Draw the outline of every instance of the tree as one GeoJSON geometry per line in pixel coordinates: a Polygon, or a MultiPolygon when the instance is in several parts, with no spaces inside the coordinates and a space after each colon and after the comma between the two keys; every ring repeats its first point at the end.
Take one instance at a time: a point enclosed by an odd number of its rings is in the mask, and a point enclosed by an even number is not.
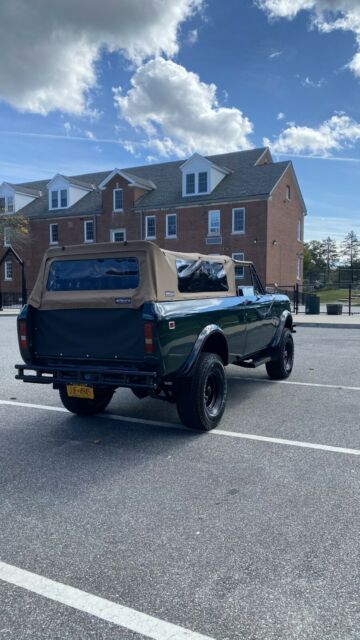
{"type": "Polygon", "coordinates": [[[359,260],[360,250],[360,242],[355,232],[352,229],[345,237],[342,243],[342,249],[341,253],[343,258],[346,265],[350,266],[352,270],[354,266],[354,263],[359,260]]]}
{"type": "Polygon", "coordinates": [[[29,236],[29,226],[27,218],[19,213],[0,213],[0,236],[3,241],[2,244],[12,244],[10,245],[24,244],[29,236]]]}
{"type": "Polygon", "coordinates": [[[321,241],[321,253],[324,260],[326,266],[327,274],[328,280],[329,278],[331,269],[334,269],[336,266],[339,258],[337,246],[335,240],[328,236],[327,238],[321,241]]]}

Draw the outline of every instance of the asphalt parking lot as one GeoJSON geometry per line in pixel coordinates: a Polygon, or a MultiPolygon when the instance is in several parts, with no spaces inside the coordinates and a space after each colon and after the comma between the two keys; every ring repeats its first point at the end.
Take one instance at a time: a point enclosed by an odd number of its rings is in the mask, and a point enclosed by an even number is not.
{"type": "Polygon", "coordinates": [[[79,639],[235,640],[359,640],[360,634],[359,570],[360,330],[299,328],[296,337],[296,365],[289,382],[269,382],[264,368],[250,371],[228,367],[229,396],[225,416],[217,431],[203,434],[189,431],[181,426],[174,406],[148,399],[139,402],[128,390],[118,390],[105,415],[89,419],[73,416],[62,409],[57,393],[47,386],[27,385],[14,379],[13,364],[19,361],[13,317],[1,317],[0,330],[0,639],[79,639]]]}

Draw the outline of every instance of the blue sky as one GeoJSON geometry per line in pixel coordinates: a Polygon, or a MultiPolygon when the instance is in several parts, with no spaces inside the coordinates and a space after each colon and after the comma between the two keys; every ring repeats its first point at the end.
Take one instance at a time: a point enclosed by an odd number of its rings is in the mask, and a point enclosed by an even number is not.
{"type": "Polygon", "coordinates": [[[292,159],[308,209],[304,239],[321,239],[329,235],[340,241],[351,228],[360,235],[359,195],[360,185],[360,8],[358,0],[176,0],[102,0],[64,0],[49,7],[47,0],[3,0],[0,9],[0,40],[3,44],[0,62],[0,181],[19,182],[52,177],[56,172],[68,175],[182,158],[196,151],[207,155],[269,144],[275,160],[292,159]]]}

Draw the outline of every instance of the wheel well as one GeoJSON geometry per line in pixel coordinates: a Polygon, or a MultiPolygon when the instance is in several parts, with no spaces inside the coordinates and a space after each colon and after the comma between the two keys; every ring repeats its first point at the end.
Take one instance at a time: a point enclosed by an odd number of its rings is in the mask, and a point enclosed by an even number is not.
{"type": "Polygon", "coordinates": [[[285,322],[285,328],[292,330],[293,326],[293,321],[291,316],[289,315],[288,315],[285,322]]]}
{"type": "Polygon", "coordinates": [[[212,333],[206,341],[201,351],[204,352],[214,353],[218,355],[222,360],[224,365],[228,365],[228,348],[226,340],[224,336],[220,333],[212,333]]]}

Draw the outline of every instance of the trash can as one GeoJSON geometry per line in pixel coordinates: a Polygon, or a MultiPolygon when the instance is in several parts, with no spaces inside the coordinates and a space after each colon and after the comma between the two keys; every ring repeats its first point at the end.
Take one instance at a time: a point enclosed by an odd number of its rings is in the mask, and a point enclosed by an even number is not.
{"type": "Polygon", "coordinates": [[[327,308],[327,314],[330,315],[342,315],[343,305],[341,304],[336,303],[326,304],[327,308]]]}
{"type": "Polygon", "coordinates": [[[320,297],[316,295],[309,294],[306,299],[305,306],[305,313],[308,314],[319,314],[320,312],[320,297]]]}

